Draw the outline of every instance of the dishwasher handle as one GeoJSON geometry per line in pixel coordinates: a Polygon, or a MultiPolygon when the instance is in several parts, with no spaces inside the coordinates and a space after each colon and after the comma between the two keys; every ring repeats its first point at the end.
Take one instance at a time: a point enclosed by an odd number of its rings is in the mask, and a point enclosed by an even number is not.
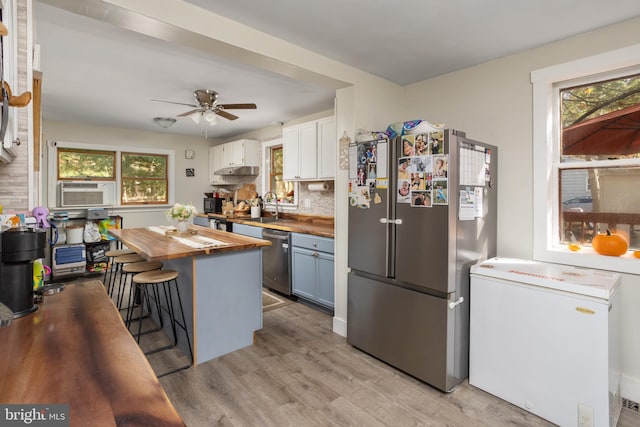
{"type": "Polygon", "coordinates": [[[271,238],[279,240],[287,241],[289,238],[289,236],[287,235],[281,235],[273,234],[263,231],[262,237],[265,238],[271,238]]]}

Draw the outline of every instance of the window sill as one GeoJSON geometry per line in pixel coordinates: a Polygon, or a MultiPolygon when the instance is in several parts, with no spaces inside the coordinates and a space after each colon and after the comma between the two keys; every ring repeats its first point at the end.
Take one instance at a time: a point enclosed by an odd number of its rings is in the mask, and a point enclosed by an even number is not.
{"type": "Polygon", "coordinates": [[[597,254],[591,247],[583,247],[580,251],[574,252],[564,247],[550,249],[534,254],[534,259],[538,261],[569,265],[580,267],[596,269],[637,275],[640,270],[640,259],[633,257],[633,251],[628,251],[625,255],[618,257],[597,254]]]}

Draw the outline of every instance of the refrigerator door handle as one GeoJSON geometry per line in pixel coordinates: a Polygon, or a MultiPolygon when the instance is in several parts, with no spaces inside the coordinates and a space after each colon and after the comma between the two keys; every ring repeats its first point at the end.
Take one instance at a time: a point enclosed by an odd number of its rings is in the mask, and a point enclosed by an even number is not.
{"type": "Polygon", "coordinates": [[[391,223],[389,224],[401,225],[403,221],[402,220],[402,219],[395,219],[380,218],[379,221],[380,223],[384,224],[391,223]]]}
{"type": "Polygon", "coordinates": [[[461,296],[458,300],[450,302],[448,305],[450,309],[454,309],[455,307],[463,302],[464,302],[464,298],[462,297],[461,296]]]}

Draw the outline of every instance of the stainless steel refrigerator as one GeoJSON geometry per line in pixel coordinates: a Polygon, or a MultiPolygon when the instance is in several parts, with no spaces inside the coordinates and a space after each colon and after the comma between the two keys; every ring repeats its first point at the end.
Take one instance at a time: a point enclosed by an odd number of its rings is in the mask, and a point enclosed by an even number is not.
{"type": "Polygon", "coordinates": [[[348,290],[347,341],[353,346],[443,391],[450,391],[468,377],[469,325],[469,287],[471,266],[496,255],[497,166],[498,156],[497,147],[466,138],[464,132],[435,129],[424,133],[356,143],[349,147],[350,189],[348,260],[349,267],[348,290]]]}

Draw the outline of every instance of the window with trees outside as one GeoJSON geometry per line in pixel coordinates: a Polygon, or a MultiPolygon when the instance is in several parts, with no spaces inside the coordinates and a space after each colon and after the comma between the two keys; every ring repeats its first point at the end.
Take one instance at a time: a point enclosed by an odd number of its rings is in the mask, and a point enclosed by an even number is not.
{"type": "Polygon", "coordinates": [[[269,187],[270,191],[274,192],[278,197],[279,202],[287,204],[292,204],[295,198],[295,192],[293,182],[283,180],[283,150],[282,146],[271,148],[270,186],[269,187]]]}
{"type": "MultiPolygon", "coordinates": [[[[262,186],[264,190],[264,194],[271,192],[275,193],[277,197],[279,206],[297,206],[297,182],[283,180],[283,150],[281,140],[274,140],[263,144],[263,168],[264,172],[262,186]]],[[[268,205],[274,205],[275,201],[269,199],[263,201],[268,205]]]]}
{"type": "Polygon", "coordinates": [[[560,89],[561,155],[558,164],[561,211],[561,242],[589,245],[595,234],[610,231],[625,235],[632,249],[640,249],[640,165],[636,163],[640,156],[640,73],[607,80],[594,82],[560,89]],[[589,184],[585,190],[585,178],[589,184]]]}
{"type": "MultiPolygon", "coordinates": [[[[50,170],[56,170],[57,181],[71,180],[76,181],[88,180],[95,181],[114,181],[119,183],[119,205],[164,205],[170,203],[173,197],[170,193],[173,187],[173,178],[169,175],[173,168],[173,161],[174,155],[172,150],[149,150],[141,149],[138,153],[130,148],[126,151],[117,146],[110,150],[105,146],[96,146],[96,150],[92,144],[64,142],[57,142],[53,144],[55,155],[50,157],[50,170]]],[[[55,181],[51,181],[49,197],[55,196],[55,181]]]]}
{"type": "MultiPolygon", "coordinates": [[[[608,231],[625,236],[631,250],[640,250],[640,46],[634,46],[625,55],[618,51],[533,72],[532,79],[534,86],[534,253],[537,259],[601,268],[608,268],[619,262],[611,257],[588,258],[596,255],[591,248],[592,237],[608,231]],[[577,246],[581,250],[572,252],[577,246]]],[[[630,252],[622,258],[631,256],[630,252]]]]}
{"type": "Polygon", "coordinates": [[[112,151],[86,150],[82,149],[60,148],[57,151],[57,176],[58,180],[80,180],[84,179],[101,180],[114,180],[116,168],[116,152],[112,151]]]}
{"type": "Polygon", "coordinates": [[[121,153],[121,202],[123,205],[138,204],[163,204],[168,202],[168,181],[167,164],[168,156],[164,155],[159,155],[139,153],[121,153]]]}

